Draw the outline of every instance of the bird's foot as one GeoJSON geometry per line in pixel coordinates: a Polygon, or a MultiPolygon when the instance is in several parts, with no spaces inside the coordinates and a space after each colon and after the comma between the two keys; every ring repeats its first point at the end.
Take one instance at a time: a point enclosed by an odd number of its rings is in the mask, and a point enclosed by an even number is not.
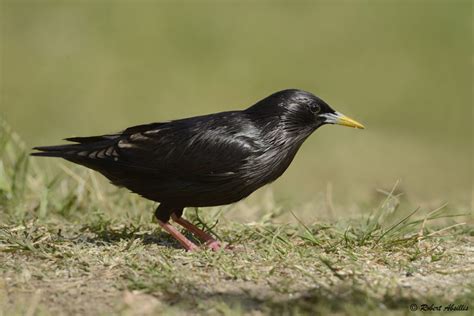
{"type": "Polygon", "coordinates": [[[205,243],[206,247],[212,250],[213,251],[218,251],[222,249],[225,250],[233,250],[234,248],[234,246],[228,244],[223,246],[221,242],[218,241],[213,239],[214,240],[210,240],[205,243]]]}
{"type": "Polygon", "coordinates": [[[169,223],[166,223],[160,220],[158,220],[159,225],[172,236],[188,251],[194,251],[199,249],[199,247],[197,246],[191,241],[187,238],[173,226],[169,223]]]}
{"type": "Polygon", "coordinates": [[[187,250],[185,251],[192,252],[200,250],[200,248],[194,244],[191,245],[187,246],[182,245],[184,246],[183,247],[187,250]]]}
{"type": "Polygon", "coordinates": [[[219,251],[222,247],[220,242],[219,241],[212,239],[214,240],[210,240],[205,243],[206,247],[212,250],[213,251],[219,251]]]}
{"type": "Polygon", "coordinates": [[[193,234],[201,240],[206,246],[208,248],[214,251],[218,251],[222,248],[221,243],[214,238],[208,233],[195,226],[195,225],[185,219],[181,217],[177,217],[177,216],[173,214],[171,218],[177,223],[193,234]]]}
{"type": "MultiPolygon", "coordinates": [[[[222,249],[231,250],[234,248],[230,245],[223,247],[221,243],[210,235],[183,218],[172,215],[172,219],[177,223],[193,234],[197,237],[202,241],[206,248],[210,249],[213,251],[218,251],[222,249]]],[[[158,220],[160,226],[173,236],[174,238],[178,240],[183,247],[188,251],[195,251],[201,249],[188,239],[173,226],[171,224],[162,222],[163,221],[158,220]]]]}

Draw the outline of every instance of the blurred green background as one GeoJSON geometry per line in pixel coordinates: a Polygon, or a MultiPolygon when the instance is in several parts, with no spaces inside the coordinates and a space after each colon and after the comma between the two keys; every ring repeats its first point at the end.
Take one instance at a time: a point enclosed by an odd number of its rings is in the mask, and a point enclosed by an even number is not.
{"type": "MultiPolygon", "coordinates": [[[[323,198],[328,187],[332,187],[334,204],[342,207],[374,199],[376,188],[389,189],[400,178],[400,189],[412,204],[434,206],[445,201],[464,209],[471,209],[473,192],[472,139],[472,1],[390,1],[242,2],[42,1],[1,0],[1,55],[0,114],[20,135],[28,146],[58,144],[63,137],[114,132],[131,125],[243,108],[277,90],[288,88],[301,88],[317,94],[338,110],[365,124],[367,129],[363,131],[334,126],[324,127],[309,138],[284,176],[272,185],[277,201],[295,206],[323,198]]],[[[40,162],[54,165],[55,160],[40,162]]]]}

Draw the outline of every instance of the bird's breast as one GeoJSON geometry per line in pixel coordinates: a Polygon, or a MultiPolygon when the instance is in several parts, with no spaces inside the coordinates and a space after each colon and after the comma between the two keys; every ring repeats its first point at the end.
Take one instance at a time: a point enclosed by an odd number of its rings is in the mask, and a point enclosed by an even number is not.
{"type": "Polygon", "coordinates": [[[299,147],[297,148],[278,148],[270,149],[257,156],[250,161],[248,165],[248,171],[251,181],[264,185],[274,181],[284,173],[291,163],[294,158],[299,147]]]}

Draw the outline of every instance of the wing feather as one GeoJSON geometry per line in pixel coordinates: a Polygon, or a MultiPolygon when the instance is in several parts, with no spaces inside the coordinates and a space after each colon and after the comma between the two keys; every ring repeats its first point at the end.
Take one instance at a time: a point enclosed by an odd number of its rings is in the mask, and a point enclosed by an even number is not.
{"type": "Polygon", "coordinates": [[[236,119],[243,118],[228,114],[220,117],[214,116],[210,119],[202,120],[197,124],[188,120],[175,121],[145,129],[133,129],[133,133],[128,133],[117,142],[116,147],[119,162],[132,168],[146,168],[160,174],[170,174],[176,177],[188,178],[205,177],[215,178],[220,177],[227,177],[237,173],[250,157],[258,154],[260,148],[255,138],[247,134],[245,128],[246,124],[234,124],[236,119]]]}

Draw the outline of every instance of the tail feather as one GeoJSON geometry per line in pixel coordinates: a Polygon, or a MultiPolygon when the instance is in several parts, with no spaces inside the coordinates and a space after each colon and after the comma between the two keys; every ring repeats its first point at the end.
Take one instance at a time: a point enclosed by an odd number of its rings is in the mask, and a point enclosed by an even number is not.
{"type": "Polygon", "coordinates": [[[92,168],[96,165],[115,158],[110,155],[116,155],[114,146],[121,136],[120,134],[108,134],[104,135],[83,137],[73,137],[64,139],[74,143],[70,144],[65,144],[53,146],[39,146],[32,149],[36,151],[30,154],[31,156],[48,157],[57,157],[92,168]]]}
{"type": "Polygon", "coordinates": [[[39,152],[35,152],[31,153],[31,156],[58,157],[65,157],[76,154],[79,151],[83,150],[83,146],[82,145],[74,144],[70,144],[68,145],[48,146],[34,147],[33,150],[37,150],[39,152]]]}
{"type": "Polygon", "coordinates": [[[29,154],[32,156],[43,157],[58,157],[62,158],[64,157],[64,153],[56,152],[34,152],[29,154]]]}
{"type": "Polygon", "coordinates": [[[79,137],[68,138],[64,140],[75,142],[77,144],[68,144],[52,146],[41,146],[32,148],[38,152],[31,153],[32,156],[55,157],[61,157],[69,160],[81,157],[83,158],[110,146],[112,142],[113,143],[117,136],[115,135],[105,135],[101,136],[79,137]]]}
{"type": "Polygon", "coordinates": [[[88,137],[73,137],[64,139],[64,140],[82,144],[92,143],[101,142],[114,139],[119,135],[115,135],[113,134],[111,135],[92,136],[88,137]]]}

